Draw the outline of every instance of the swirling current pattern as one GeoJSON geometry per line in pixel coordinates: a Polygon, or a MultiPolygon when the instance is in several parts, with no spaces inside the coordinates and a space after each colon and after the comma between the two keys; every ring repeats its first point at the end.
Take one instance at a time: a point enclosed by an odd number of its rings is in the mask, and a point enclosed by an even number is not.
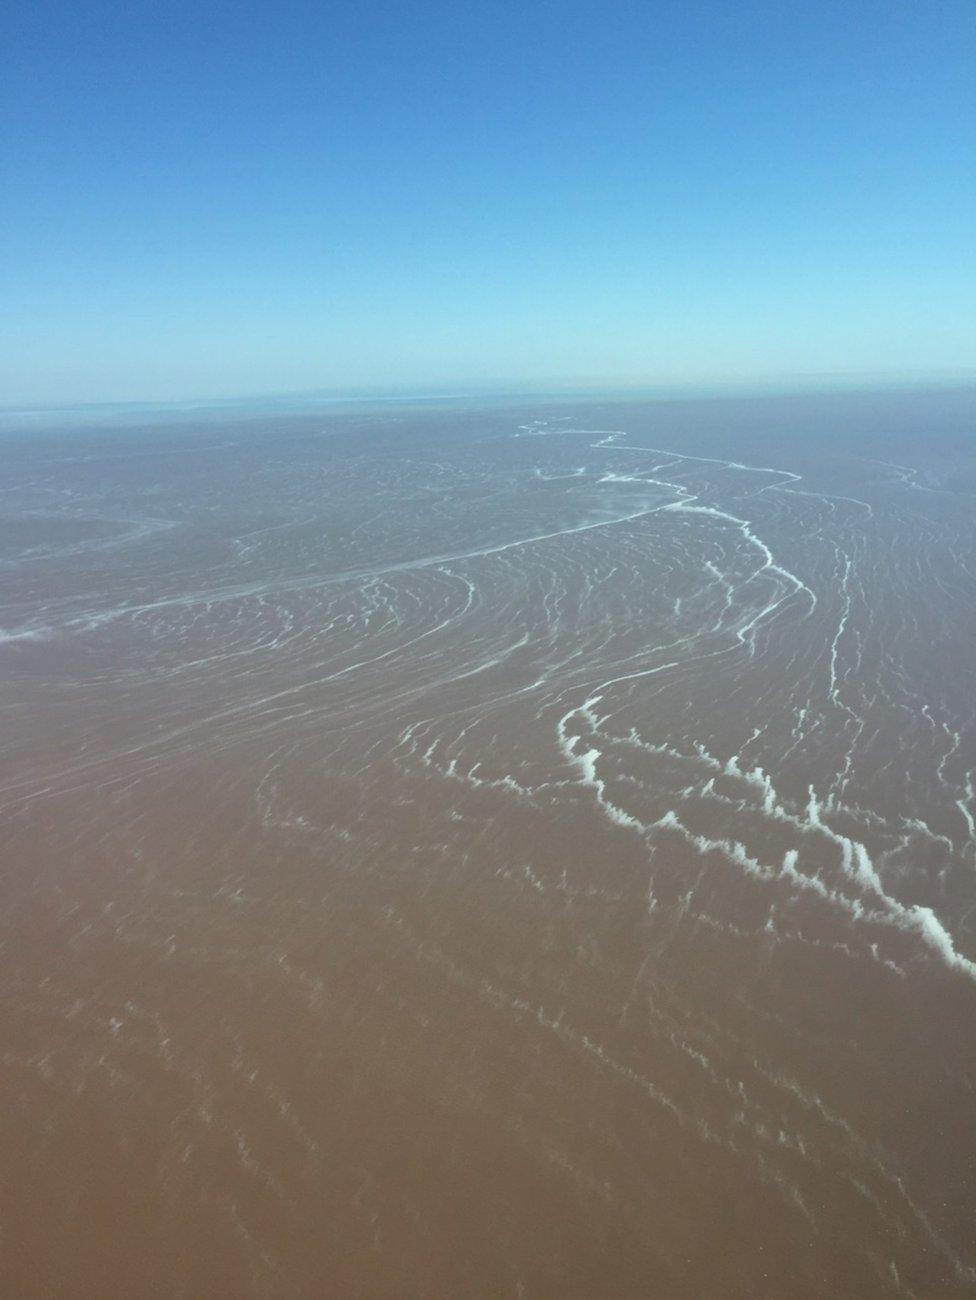
{"type": "Polygon", "coordinates": [[[974,1293],[976,910],[976,479],[971,394],[374,412],[263,423],[9,438],[0,503],[3,892],[3,1280],[11,1296],[224,1297],[962,1297],[974,1293]]]}

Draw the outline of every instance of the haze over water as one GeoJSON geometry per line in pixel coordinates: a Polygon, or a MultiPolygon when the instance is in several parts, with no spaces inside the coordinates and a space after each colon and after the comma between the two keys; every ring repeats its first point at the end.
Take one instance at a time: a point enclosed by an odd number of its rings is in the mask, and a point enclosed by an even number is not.
{"type": "Polygon", "coordinates": [[[1,1291],[15,1297],[526,1297],[966,1297],[976,1289],[974,1122],[976,974],[976,453],[973,392],[375,411],[3,436],[0,529],[2,1168],[1,1291]]]}

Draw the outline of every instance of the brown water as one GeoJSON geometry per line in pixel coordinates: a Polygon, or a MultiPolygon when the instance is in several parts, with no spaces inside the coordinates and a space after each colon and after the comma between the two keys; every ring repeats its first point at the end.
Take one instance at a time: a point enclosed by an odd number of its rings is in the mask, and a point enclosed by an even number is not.
{"type": "Polygon", "coordinates": [[[13,1297],[391,1297],[961,1297],[974,1294],[976,915],[976,451],[971,393],[297,416],[259,422],[4,435],[0,528],[2,1155],[0,1293],[13,1297]]]}

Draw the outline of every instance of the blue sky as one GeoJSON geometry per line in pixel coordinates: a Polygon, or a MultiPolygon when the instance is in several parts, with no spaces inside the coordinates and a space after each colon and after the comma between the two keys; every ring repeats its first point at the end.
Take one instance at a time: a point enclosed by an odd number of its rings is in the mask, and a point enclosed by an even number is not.
{"type": "Polygon", "coordinates": [[[676,382],[818,372],[956,372],[976,370],[976,7],[972,0],[756,0],[668,3],[423,3],[40,3],[5,18],[0,71],[2,138],[0,402],[46,402],[230,395],[321,388],[543,381],[676,382]]]}

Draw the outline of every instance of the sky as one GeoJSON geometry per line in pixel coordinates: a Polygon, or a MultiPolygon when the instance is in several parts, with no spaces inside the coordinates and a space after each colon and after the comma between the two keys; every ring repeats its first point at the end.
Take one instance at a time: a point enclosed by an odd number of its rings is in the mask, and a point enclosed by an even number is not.
{"type": "Polygon", "coordinates": [[[976,373],[976,5],[972,0],[620,0],[504,0],[210,3],[13,0],[0,24],[0,404],[156,400],[332,389],[556,383],[672,383],[820,374],[953,375],[976,373]]]}

